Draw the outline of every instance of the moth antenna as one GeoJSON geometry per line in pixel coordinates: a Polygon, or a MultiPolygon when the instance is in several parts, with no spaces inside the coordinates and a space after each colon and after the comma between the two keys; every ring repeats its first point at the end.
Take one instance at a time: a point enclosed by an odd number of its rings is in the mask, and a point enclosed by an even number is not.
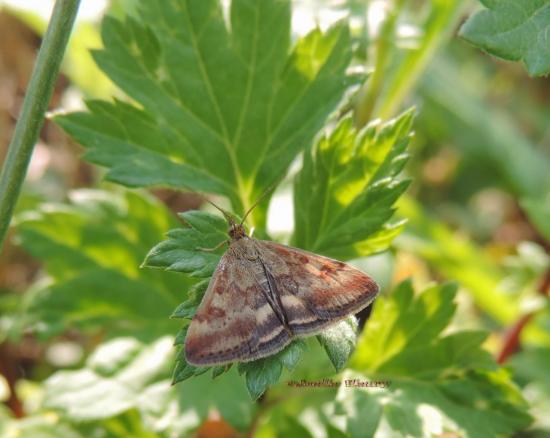
{"type": "Polygon", "coordinates": [[[254,203],[246,212],[243,217],[240,223],[241,227],[243,225],[247,217],[258,204],[271,192],[272,192],[282,179],[283,178],[280,178],[269,186],[267,188],[254,203]]]}
{"type": "Polygon", "coordinates": [[[198,192],[192,192],[198,195],[202,200],[210,204],[222,213],[227,221],[231,224],[232,224],[236,223],[232,215],[225,210],[220,207],[200,193],[198,192]]]}

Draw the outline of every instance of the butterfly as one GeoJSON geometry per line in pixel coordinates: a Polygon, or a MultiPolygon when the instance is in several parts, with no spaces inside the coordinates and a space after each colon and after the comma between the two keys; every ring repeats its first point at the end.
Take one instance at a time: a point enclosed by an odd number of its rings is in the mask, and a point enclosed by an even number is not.
{"type": "Polygon", "coordinates": [[[185,342],[185,355],[188,363],[197,366],[207,366],[222,365],[234,362],[247,362],[272,355],[280,351],[295,338],[314,335],[350,315],[358,312],[368,306],[377,296],[379,287],[371,277],[348,264],[306,251],[270,241],[258,240],[248,235],[243,225],[249,209],[240,224],[228,213],[211,203],[223,213],[229,225],[229,235],[228,248],[219,261],[201,302],[189,326],[185,342]]]}

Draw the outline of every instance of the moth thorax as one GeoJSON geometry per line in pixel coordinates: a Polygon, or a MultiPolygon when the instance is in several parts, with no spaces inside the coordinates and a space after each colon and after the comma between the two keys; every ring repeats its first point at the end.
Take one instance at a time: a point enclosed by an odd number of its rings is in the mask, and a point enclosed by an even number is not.
{"type": "Polygon", "coordinates": [[[245,227],[240,224],[232,224],[229,229],[228,233],[232,240],[237,240],[247,236],[246,232],[244,228],[245,227]]]}

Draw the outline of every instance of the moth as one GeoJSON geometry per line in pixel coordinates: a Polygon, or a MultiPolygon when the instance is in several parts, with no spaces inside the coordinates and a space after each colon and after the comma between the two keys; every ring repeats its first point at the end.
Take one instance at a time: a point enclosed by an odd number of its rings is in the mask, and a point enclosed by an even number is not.
{"type": "Polygon", "coordinates": [[[348,264],[309,252],[270,241],[258,240],[248,235],[243,224],[251,208],[239,224],[228,212],[211,203],[223,213],[229,225],[228,236],[228,248],[221,258],[194,317],[189,326],[185,342],[185,355],[188,363],[197,366],[223,365],[233,362],[247,362],[276,354],[297,337],[311,336],[369,305],[377,295],[379,287],[371,277],[348,264]]]}

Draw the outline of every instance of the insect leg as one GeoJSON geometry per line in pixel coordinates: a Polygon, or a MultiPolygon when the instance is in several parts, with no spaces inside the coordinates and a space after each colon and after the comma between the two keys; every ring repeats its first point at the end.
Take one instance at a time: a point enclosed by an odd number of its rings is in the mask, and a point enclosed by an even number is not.
{"type": "Polygon", "coordinates": [[[229,240],[224,240],[214,247],[212,248],[208,248],[196,247],[195,249],[199,251],[209,252],[213,252],[215,251],[225,244],[229,244],[229,240]]]}

